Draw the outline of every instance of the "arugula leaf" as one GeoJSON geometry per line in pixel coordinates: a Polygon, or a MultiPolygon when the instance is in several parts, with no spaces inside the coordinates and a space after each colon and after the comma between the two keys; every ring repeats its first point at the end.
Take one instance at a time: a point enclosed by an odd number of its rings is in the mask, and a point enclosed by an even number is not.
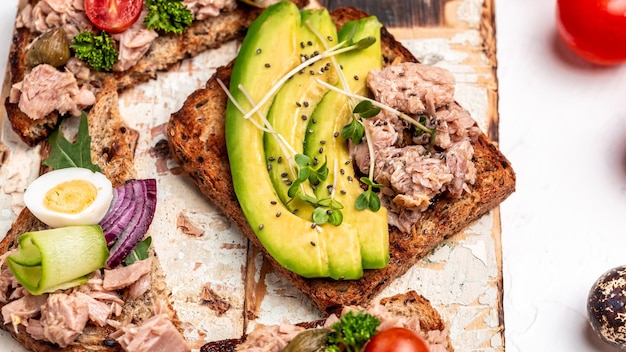
{"type": "Polygon", "coordinates": [[[80,167],[88,169],[92,171],[102,171],[97,164],[93,164],[91,158],[91,138],[88,129],[87,113],[82,112],[80,119],[76,141],[73,144],[62,135],[59,128],[52,133],[48,139],[51,149],[49,157],[44,160],[43,164],[51,167],[54,169],[59,169],[73,167],[80,167]]]}
{"type": "Polygon", "coordinates": [[[151,236],[149,236],[138,243],[131,253],[127,256],[124,262],[126,266],[130,265],[137,261],[143,260],[148,258],[148,250],[150,246],[152,241],[151,236]]]}

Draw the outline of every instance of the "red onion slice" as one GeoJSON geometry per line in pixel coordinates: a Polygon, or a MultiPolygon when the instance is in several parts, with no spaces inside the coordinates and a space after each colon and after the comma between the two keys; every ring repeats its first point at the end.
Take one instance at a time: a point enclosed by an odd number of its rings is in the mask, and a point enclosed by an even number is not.
{"type": "Polygon", "coordinates": [[[157,196],[156,179],[145,179],[141,180],[135,180],[128,183],[132,187],[133,199],[130,201],[134,203],[134,211],[128,216],[125,214],[117,219],[120,224],[124,219],[124,229],[119,235],[116,241],[110,249],[110,255],[107,261],[107,267],[112,268],[120,264],[143,238],[147,231],[153,219],[156,208],[157,196]]]}

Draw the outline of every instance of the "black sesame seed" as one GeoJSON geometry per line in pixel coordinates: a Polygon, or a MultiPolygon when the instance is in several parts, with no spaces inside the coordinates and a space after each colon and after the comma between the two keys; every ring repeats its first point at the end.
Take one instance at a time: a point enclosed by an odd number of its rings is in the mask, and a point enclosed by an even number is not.
{"type": "Polygon", "coordinates": [[[312,46],[313,45],[312,41],[308,41],[307,44],[307,45],[312,46]]]}
{"type": "Polygon", "coordinates": [[[287,186],[291,186],[293,184],[292,181],[287,180],[285,183],[287,186]]]}
{"type": "Polygon", "coordinates": [[[262,51],[263,50],[259,48],[256,50],[256,54],[260,54],[262,51]]]}
{"type": "Polygon", "coordinates": [[[279,156],[277,160],[278,163],[281,163],[283,159],[282,156],[279,156]]]}
{"type": "Polygon", "coordinates": [[[307,115],[302,114],[304,115],[301,116],[302,120],[306,121],[308,119],[307,115]]]}
{"type": "Polygon", "coordinates": [[[321,144],[323,145],[327,142],[325,140],[321,140],[320,143],[321,144]]]}
{"type": "Polygon", "coordinates": [[[341,134],[339,132],[335,132],[334,135],[334,137],[337,137],[341,134]]]}
{"type": "Polygon", "coordinates": [[[345,165],[349,165],[351,162],[352,161],[348,160],[345,162],[345,165]]]}
{"type": "Polygon", "coordinates": [[[272,205],[276,205],[277,203],[277,201],[273,200],[270,202],[272,205]]]}
{"type": "Polygon", "coordinates": [[[311,229],[312,227],[313,229],[317,227],[317,224],[316,223],[312,223],[311,225],[311,229]]]}
{"type": "Polygon", "coordinates": [[[303,42],[300,43],[301,48],[304,48],[305,47],[305,43],[303,42]]]}
{"type": "Polygon", "coordinates": [[[270,63],[265,63],[264,67],[265,66],[267,68],[271,67],[270,63]]]}
{"type": "Polygon", "coordinates": [[[310,75],[314,75],[316,73],[312,70],[309,71],[310,75]]]}
{"type": "Polygon", "coordinates": [[[328,41],[333,41],[333,37],[331,36],[327,36],[328,41]]]}
{"type": "Polygon", "coordinates": [[[264,228],[264,224],[260,224],[258,227],[259,230],[262,230],[264,228]]]}
{"type": "Polygon", "coordinates": [[[313,56],[318,56],[319,54],[319,50],[318,52],[317,50],[313,52],[313,56]]]}
{"type": "Polygon", "coordinates": [[[352,182],[353,180],[354,179],[350,176],[347,177],[349,178],[347,178],[349,182],[352,182]]]}
{"type": "Polygon", "coordinates": [[[342,194],[346,194],[348,192],[345,190],[340,190],[341,195],[342,194]]]}
{"type": "Polygon", "coordinates": [[[355,79],[353,80],[359,80],[359,78],[356,74],[353,78],[355,79]]]}
{"type": "Polygon", "coordinates": [[[272,165],[270,164],[267,165],[267,169],[269,172],[272,168],[272,165]]]}
{"type": "Polygon", "coordinates": [[[309,102],[308,101],[304,101],[303,103],[304,107],[309,107],[309,102]]]}
{"type": "Polygon", "coordinates": [[[316,243],[313,241],[312,241],[309,243],[313,246],[316,246],[316,243]]]}
{"type": "Polygon", "coordinates": [[[325,212],[329,215],[332,215],[333,214],[333,210],[329,209],[325,212]]]}
{"type": "Polygon", "coordinates": [[[280,217],[282,214],[280,211],[276,213],[276,217],[280,217]]]}
{"type": "Polygon", "coordinates": [[[343,176],[345,174],[345,170],[344,169],[340,169],[340,172],[343,176]]]}
{"type": "Polygon", "coordinates": [[[288,173],[287,172],[283,172],[282,174],[281,172],[281,177],[287,177],[288,175],[288,173]]]}
{"type": "Polygon", "coordinates": [[[274,161],[275,159],[275,157],[273,156],[271,156],[267,159],[270,161],[274,161]]]}
{"type": "Polygon", "coordinates": [[[322,152],[323,154],[324,148],[322,147],[321,148],[320,147],[318,151],[321,155],[322,152]]]}
{"type": "Polygon", "coordinates": [[[299,108],[300,107],[303,105],[299,102],[296,102],[296,104],[299,108]]]}
{"type": "Polygon", "coordinates": [[[295,209],[291,212],[294,214],[297,214],[299,210],[300,209],[295,209]]]}
{"type": "Polygon", "coordinates": [[[311,122],[314,124],[317,122],[315,118],[313,118],[311,122]]]}
{"type": "Polygon", "coordinates": [[[117,340],[108,338],[103,340],[103,345],[109,347],[113,347],[117,345],[117,340]]]}

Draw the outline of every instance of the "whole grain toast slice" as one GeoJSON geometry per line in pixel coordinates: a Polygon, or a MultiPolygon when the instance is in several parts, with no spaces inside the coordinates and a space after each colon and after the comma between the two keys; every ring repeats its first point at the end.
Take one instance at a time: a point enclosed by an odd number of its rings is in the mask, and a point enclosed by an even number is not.
{"type": "MultiPolygon", "coordinates": [[[[152,44],[149,50],[139,62],[128,70],[121,72],[92,72],[87,82],[97,87],[103,86],[105,80],[111,80],[120,92],[150,79],[154,79],[159,71],[167,70],[184,59],[193,57],[206,50],[218,47],[228,41],[242,38],[251,22],[262,12],[261,8],[248,5],[242,2],[238,2],[238,6],[233,11],[224,11],[218,16],[196,21],[180,35],[160,35],[152,44]]],[[[20,110],[17,103],[10,103],[7,97],[5,104],[7,115],[13,129],[26,144],[33,146],[45,139],[53,131],[58,127],[61,117],[56,111],[39,120],[34,120],[30,118],[20,110]]],[[[24,28],[17,28],[14,33],[9,56],[10,85],[21,82],[30,69],[26,63],[27,46],[39,36],[24,28]]],[[[300,7],[305,6],[309,0],[290,0],[300,7]]],[[[39,0],[29,0],[30,4],[35,5],[39,0]]]]}
{"type": "MultiPolygon", "coordinates": [[[[391,262],[382,270],[366,270],[362,278],[351,281],[337,281],[329,279],[306,279],[280,266],[265,250],[244,217],[233,188],[224,135],[224,115],[227,102],[227,97],[218,84],[218,79],[228,85],[233,63],[227,66],[219,68],[203,89],[199,89],[190,95],[180,110],[171,115],[168,127],[168,136],[172,156],[203,193],[233,221],[253,244],[264,251],[266,259],[272,263],[275,270],[287,278],[323,312],[332,312],[346,305],[362,305],[369,301],[395,278],[403,274],[421,258],[428,254],[445,239],[459,232],[498,205],[515,190],[515,174],[509,162],[485,134],[481,134],[473,145],[475,152],[473,160],[477,169],[477,180],[458,200],[442,196],[437,198],[412,229],[410,233],[404,233],[395,227],[389,227],[391,262]]],[[[381,35],[385,65],[402,62],[416,62],[416,58],[383,27],[381,35]]],[[[340,26],[345,21],[363,17],[367,14],[353,8],[339,8],[330,13],[340,26]]]]}
{"type": "MultiPolygon", "coordinates": [[[[97,102],[88,114],[89,131],[92,138],[91,149],[92,161],[100,166],[104,175],[116,186],[122,185],[129,180],[136,178],[136,172],[134,168],[134,155],[138,132],[130,128],[123,120],[118,109],[118,95],[115,85],[107,83],[99,93],[97,102]]],[[[152,250],[149,254],[152,259],[151,288],[144,294],[134,299],[126,296],[122,314],[114,319],[120,322],[130,322],[139,323],[153,316],[155,311],[165,312],[182,333],[182,324],[177,317],[169,299],[172,290],[165,283],[165,275],[155,254],[152,250]]],[[[25,325],[19,325],[16,331],[11,324],[0,324],[0,327],[8,331],[27,350],[37,352],[62,351],[67,352],[89,351],[104,352],[122,351],[121,345],[115,343],[107,345],[105,342],[115,330],[111,325],[97,326],[90,322],[73,344],[65,348],[43,341],[34,339],[26,331],[25,325]]],[[[18,216],[6,236],[0,242],[0,255],[17,247],[17,240],[22,233],[45,229],[46,225],[39,221],[26,207],[18,216]]],[[[47,142],[41,152],[44,159],[48,154],[47,142]]],[[[9,302],[0,302],[0,309],[9,302]]],[[[42,166],[42,172],[46,172],[47,168],[42,166]]]]}
{"type": "MultiPolygon", "coordinates": [[[[442,331],[446,328],[446,324],[437,310],[431,305],[430,301],[415,291],[412,290],[407,292],[398,294],[388,297],[383,298],[378,302],[382,305],[391,313],[396,316],[415,317],[419,319],[421,330],[427,333],[431,331],[442,331]]],[[[200,350],[202,352],[232,352],[236,350],[237,346],[245,341],[246,336],[242,336],[241,338],[213,341],[205,344],[200,350]]],[[[303,322],[295,325],[304,327],[308,329],[318,327],[323,325],[326,320],[317,320],[319,321],[303,322]]],[[[453,352],[452,344],[448,334],[448,351],[453,352]]]]}

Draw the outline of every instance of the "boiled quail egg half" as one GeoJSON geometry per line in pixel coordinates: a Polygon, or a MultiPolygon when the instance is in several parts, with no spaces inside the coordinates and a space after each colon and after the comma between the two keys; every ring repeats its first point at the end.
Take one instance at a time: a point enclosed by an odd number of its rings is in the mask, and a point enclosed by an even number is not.
{"type": "Polygon", "coordinates": [[[102,173],[83,168],[74,167],[54,170],[44,174],[33,181],[27,188],[24,194],[24,202],[27,208],[42,222],[53,228],[76,225],[85,225],[98,224],[106,214],[109,209],[113,196],[113,189],[112,184],[102,173]]]}

